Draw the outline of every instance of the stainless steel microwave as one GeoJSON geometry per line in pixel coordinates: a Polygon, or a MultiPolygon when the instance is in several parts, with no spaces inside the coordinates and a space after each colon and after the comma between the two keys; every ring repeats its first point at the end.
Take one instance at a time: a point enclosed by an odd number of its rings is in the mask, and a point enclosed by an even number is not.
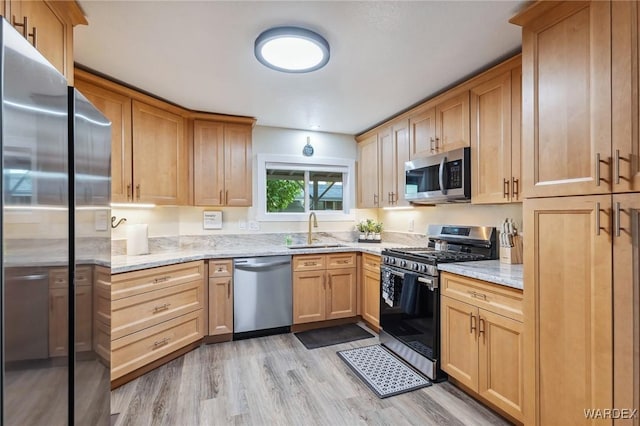
{"type": "Polygon", "coordinates": [[[416,204],[432,204],[454,202],[469,202],[471,198],[470,148],[468,147],[410,161],[405,163],[405,199],[416,204]]]}

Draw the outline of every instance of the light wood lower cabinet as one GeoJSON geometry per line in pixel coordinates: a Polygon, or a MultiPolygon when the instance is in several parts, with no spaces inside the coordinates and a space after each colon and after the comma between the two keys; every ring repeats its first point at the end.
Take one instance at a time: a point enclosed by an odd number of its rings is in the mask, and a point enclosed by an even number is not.
{"type": "Polygon", "coordinates": [[[356,253],[338,253],[325,255],[298,255],[293,257],[293,324],[298,324],[335,319],[353,317],[357,315],[357,282],[356,253]]]}
{"type": "Polygon", "coordinates": [[[523,383],[523,324],[521,320],[522,291],[516,290],[453,274],[442,273],[441,320],[441,347],[442,369],[458,382],[518,421],[523,421],[524,388],[523,383]],[[515,315],[507,316],[511,311],[516,311],[515,315]],[[515,302],[519,302],[519,308],[515,302]]]}
{"type": "Polygon", "coordinates": [[[161,267],[126,273],[113,275],[111,281],[111,381],[115,380],[192,343],[204,337],[204,261],[196,261],[181,264],[161,267]]]}
{"type": "Polygon", "coordinates": [[[92,340],[93,350],[106,365],[110,365],[111,331],[111,268],[107,267],[98,266],[94,267],[93,316],[93,335],[92,340]]]}
{"type": "Polygon", "coordinates": [[[363,320],[376,331],[380,331],[380,256],[364,253],[362,256],[362,316],[363,320]]]}
{"type": "MultiPolygon", "coordinates": [[[[69,292],[68,269],[63,268],[49,270],[49,357],[67,356],[69,352],[69,292]]],[[[93,293],[92,289],[93,283],[91,266],[81,266],[76,269],[75,310],[75,348],[77,352],[88,351],[92,349],[93,293]]]]}
{"type": "Polygon", "coordinates": [[[209,292],[208,313],[208,335],[224,335],[233,333],[233,287],[232,260],[209,260],[209,275],[208,288],[209,292]]]}

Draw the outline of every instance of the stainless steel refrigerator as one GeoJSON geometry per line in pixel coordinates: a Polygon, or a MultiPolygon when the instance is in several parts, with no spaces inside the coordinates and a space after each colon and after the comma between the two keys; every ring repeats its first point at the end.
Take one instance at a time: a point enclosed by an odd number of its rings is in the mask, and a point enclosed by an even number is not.
{"type": "Polygon", "coordinates": [[[110,275],[110,123],[80,94],[67,86],[65,78],[51,65],[10,25],[2,18],[0,48],[0,96],[2,103],[0,119],[2,164],[1,234],[2,238],[1,349],[2,370],[0,392],[2,413],[1,422],[5,425],[109,424],[110,401],[109,366],[108,336],[96,329],[99,308],[100,278],[110,275]]]}

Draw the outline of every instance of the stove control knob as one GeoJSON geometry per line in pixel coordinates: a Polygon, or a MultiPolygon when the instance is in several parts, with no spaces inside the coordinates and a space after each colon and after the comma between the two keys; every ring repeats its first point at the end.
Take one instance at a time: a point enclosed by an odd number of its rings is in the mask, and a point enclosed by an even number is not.
{"type": "Polygon", "coordinates": [[[426,265],[422,265],[421,268],[421,272],[426,272],[427,268],[427,267],[426,265]]]}
{"type": "Polygon", "coordinates": [[[418,271],[419,269],[419,265],[416,263],[414,263],[413,266],[413,270],[418,271]]]}
{"type": "Polygon", "coordinates": [[[396,263],[396,259],[391,257],[389,259],[389,264],[394,264],[396,263]]]}
{"type": "Polygon", "coordinates": [[[407,264],[405,260],[401,260],[400,262],[400,266],[402,267],[406,267],[406,263],[407,264]]]}

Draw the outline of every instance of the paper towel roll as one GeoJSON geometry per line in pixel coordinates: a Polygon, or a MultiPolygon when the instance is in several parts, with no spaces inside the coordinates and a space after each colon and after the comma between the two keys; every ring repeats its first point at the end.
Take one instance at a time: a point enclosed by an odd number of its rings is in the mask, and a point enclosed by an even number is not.
{"type": "Polygon", "coordinates": [[[128,224],[127,227],[127,255],[140,255],[149,253],[148,246],[148,224],[128,224]]]}

